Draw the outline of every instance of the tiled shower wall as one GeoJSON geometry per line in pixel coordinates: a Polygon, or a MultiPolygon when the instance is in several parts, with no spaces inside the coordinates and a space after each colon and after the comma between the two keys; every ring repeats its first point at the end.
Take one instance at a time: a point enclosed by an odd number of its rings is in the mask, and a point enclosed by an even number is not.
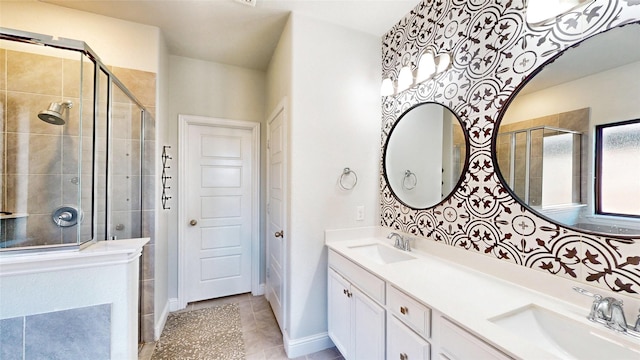
{"type": "MultiPolygon", "coordinates": [[[[4,191],[0,196],[2,210],[29,213],[29,218],[2,220],[1,239],[29,238],[41,245],[76,242],[75,227],[60,230],[51,220],[51,212],[59,205],[77,203],[77,187],[72,180],[77,176],[80,108],[79,101],[80,68],[79,61],[0,49],[0,141],[0,148],[7,152],[6,163],[0,160],[0,186],[4,191]],[[63,126],[50,125],[39,120],[36,115],[47,108],[51,101],[73,100],[75,106],[69,110],[69,122],[63,126]]],[[[140,233],[131,232],[131,228],[141,228],[141,236],[152,239],[144,246],[141,262],[142,341],[154,341],[154,272],[155,236],[154,232],[155,214],[155,113],[156,73],[110,66],[109,69],[148,110],[144,122],[142,170],[134,169],[127,160],[136,156],[134,152],[124,154],[115,163],[120,165],[114,184],[114,216],[129,220],[123,231],[112,229],[120,240],[140,233]],[[142,183],[141,194],[137,191],[138,183],[142,183]],[[139,201],[141,206],[126,207],[139,201]],[[138,222],[130,226],[132,217],[138,222]]],[[[82,168],[83,204],[90,202],[92,161],[91,121],[93,105],[93,66],[84,62],[83,111],[82,168]]],[[[121,142],[129,141],[127,150],[140,149],[140,143],[132,144],[139,122],[125,124],[129,131],[114,132],[121,142]]],[[[138,121],[131,105],[120,101],[123,120],[138,121]]],[[[90,222],[85,222],[82,232],[88,239],[90,232],[90,222]]],[[[91,218],[90,206],[85,210],[85,217],[91,218]]]]}
{"type": "Polygon", "coordinates": [[[523,82],[543,64],[566,48],[612,27],[640,22],[640,2],[628,0],[597,0],[554,21],[533,28],[525,23],[526,0],[423,0],[384,36],[382,42],[382,76],[396,79],[401,67],[409,63],[414,69],[421,55],[426,49],[436,54],[449,52],[454,64],[448,70],[432,79],[393,96],[384,97],[382,105],[382,145],[394,124],[407,109],[424,102],[438,102],[452,109],[462,120],[470,143],[469,166],[459,187],[442,203],[430,209],[420,210],[408,208],[394,198],[384,177],[380,176],[382,225],[391,228],[550,274],[564,277],[608,290],[637,296],[640,291],[640,253],[637,239],[595,235],[581,232],[552,223],[523,206],[509,192],[497,175],[493,154],[493,143],[500,116],[510,97],[523,82]]]}
{"type": "MultiPolygon", "coordinates": [[[[52,220],[52,214],[58,206],[79,203],[81,192],[82,210],[91,219],[91,165],[92,129],[91,122],[84,121],[80,129],[80,111],[85,108],[85,120],[91,113],[93,93],[92,86],[93,63],[84,62],[83,107],[80,102],[81,70],[80,55],[74,60],[8,50],[0,50],[0,112],[2,116],[2,153],[6,154],[0,175],[3,182],[0,207],[5,211],[28,214],[28,217],[2,220],[2,239],[7,241],[7,245],[27,246],[77,243],[77,227],[59,228],[52,220]],[[73,106],[68,112],[67,124],[60,126],[46,123],[38,119],[37,114],[48,107],[51,102],[59,102],[65,100],[73,101],[73,106]],[[82,178],[78,179],[78,148],[81,144],[83,153],[82,178]]],[[[91,232],[90,222],[82,222],[81,234],[82,240],[89,240],[91,232]]]]}
{"type": "Polygon", "coordinates": [[[142,306],[141,338],[143,342],[154,342],[154,324],[155,256],[155,206],[156,202],[155,193],[156,170],[155,166],[156,162],[155,114],[156,106],[156,73],[116,67],[110,67],[110,71],[116,76],[149,112],[145,118],[142,149],[143,148],[142,168],[139,180],[142,184],[142,218],[142,237],[149,237],[150,241],[144,246],[141,261],[141,274],[142,288],[140,293],[142,306]]]}

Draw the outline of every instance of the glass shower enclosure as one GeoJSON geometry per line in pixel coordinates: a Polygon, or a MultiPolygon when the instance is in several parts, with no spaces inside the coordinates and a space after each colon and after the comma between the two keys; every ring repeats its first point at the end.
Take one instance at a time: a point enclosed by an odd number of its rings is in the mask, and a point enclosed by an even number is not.
{"type": "Polygon", "coordinates": [[[503,175],[509,186],[519,198],[532,207],[547,208],[581,203],[581,132],[547,126],[540,126],[531,128],[499,133],[496,145],[497,159],[503,175]]]}
{"type": "Polygon", "coordinates": [[[145,122],[149,120],[149,114],[141,104],[108,69],[84,42],[0,28],[0,253],[30,250],[75,249],[97,240],[142,237],[142,165],[145,122]]]}

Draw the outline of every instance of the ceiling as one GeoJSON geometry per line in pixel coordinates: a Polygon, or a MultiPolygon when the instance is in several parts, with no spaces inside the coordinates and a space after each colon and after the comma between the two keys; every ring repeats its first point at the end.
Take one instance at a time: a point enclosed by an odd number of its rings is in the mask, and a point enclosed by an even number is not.
{"type": "Polygon", "coordinates": [[[286,22],[289,14],[295,12],[311,17],[381,37],[418,4],[418,0],[256,0],[255,8],[233,0],[47,0],[40,0],[48,3],[138,23],[155,26],[161,29],[170,54],[259,70],[266,70],[286,22]]]}

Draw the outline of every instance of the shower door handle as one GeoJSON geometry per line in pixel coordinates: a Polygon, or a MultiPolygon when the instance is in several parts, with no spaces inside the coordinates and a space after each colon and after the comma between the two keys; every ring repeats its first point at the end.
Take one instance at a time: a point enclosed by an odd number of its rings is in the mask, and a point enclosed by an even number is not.
{"type": "Polygon", "coordinates": [[[193,219],[192,219],[189,224],[192,226],[198,225],[197,224],[197,220],[193,219]]]}

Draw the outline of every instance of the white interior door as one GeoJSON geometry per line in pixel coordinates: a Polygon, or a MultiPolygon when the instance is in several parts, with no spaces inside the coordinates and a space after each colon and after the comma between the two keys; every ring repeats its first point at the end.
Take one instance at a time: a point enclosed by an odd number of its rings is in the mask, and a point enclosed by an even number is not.
{"type": "Polygon", "coordinates": [[[267,274],[265,291],[267,299],[271,305],[274,314],[282,331],[285,332],[284,311],[286,273],[285,275],[286,227],[286,153],[286,138],[285,115],[283,106],[279,106],[274,115],[268,121],[268,138],[267,161],[268,165],[267,176],[267,230],[266,239],[267,274]]]}
{"type": "Polygon", "coordinates": [[[184,245],[186,302],[190,302],[242,293],[251,291],[252,269],[252,232],[257,230],[252,228],[253,218],[252,204],[253,154],[252,130],[193,124],[188,126],[188,144],[186,144],[186,193],[182,193],[186,198],[184,213],[186,223],[184,245]]]}

